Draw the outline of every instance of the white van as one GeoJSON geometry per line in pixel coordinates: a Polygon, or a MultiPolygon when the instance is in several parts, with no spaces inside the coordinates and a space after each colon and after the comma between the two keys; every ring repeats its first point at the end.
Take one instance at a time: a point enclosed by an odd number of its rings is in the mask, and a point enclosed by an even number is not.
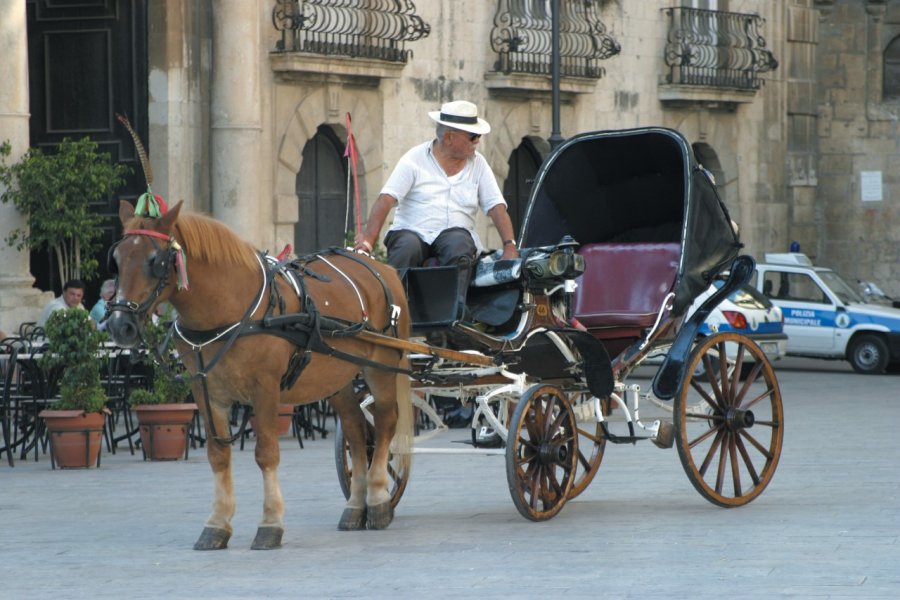
{"type": "Polygon", "coordinates": [[[783,310],[784,331],[788,336],[787,351],[788,355],[847,360],[858,373],[882,373],[890,366],[893,371],[900,365],[900,309],[867,302],[858,291],[830,269],[814,266],[808,257],[799,253],[766,254],[766,262],[758,263],[751,284],[783,310]]]}

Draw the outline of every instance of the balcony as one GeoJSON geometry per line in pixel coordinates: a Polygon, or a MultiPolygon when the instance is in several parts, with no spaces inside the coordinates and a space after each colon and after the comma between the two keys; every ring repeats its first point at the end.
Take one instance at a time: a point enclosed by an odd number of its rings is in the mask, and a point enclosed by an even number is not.
{"type": "Polygon", "coordinates": [[[664,10],[670,22],[665,50],[665,63],[668,69],[660,85],[660,99],[665,103],[704,103],[733,109],[735,104],[752,101],[763,82],[759,74],[775,70],[778,63],[760,32],[765,20],[758,15],[679,7],[664,10]]]}
{"type": "MultiPolygon", "coordinates": [[[[494,71],[486,76],[488,88],[496,90],[519,88],[523,90],[550,89],[552,34],[550,3],[544,0],[498,0],[490,42],[492,48],[497,54],[494,71]]],[[[598,63],[619,53],[621,48],[597,16],[595,0],[560,0],[559,24],[561,92],[585,93],[593,90],[596,81],[604,76],[606,70],[598,63]]]]}
{"type": "Polygon", "coordinates": [[[273,70],[287,77],[298,74],[317,75],[327,78],[335,76],[359,80],[397,77],[413,52],[405,48],[405,43],[418,40],[429,35],[431,27],[417,14],[412,0],[276,0],[272,15],[274,28],[282,33],[270,58],[273,70]]]}

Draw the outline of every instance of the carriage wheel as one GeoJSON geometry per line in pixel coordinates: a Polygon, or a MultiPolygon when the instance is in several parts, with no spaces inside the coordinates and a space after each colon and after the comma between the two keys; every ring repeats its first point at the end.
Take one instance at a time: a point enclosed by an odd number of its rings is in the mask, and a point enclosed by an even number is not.
{"type": "MultiPolygon", "coordinates": [[[[569,501],[582,493],[592,481],[598,471],[604,455],[606,440],[602,427],[593,417],[593,396],[589,394],[579,394],[572,403],[577,419],[578,444],[577,449],[577,475],[568,496],[569,501]],[[582,411],[578,408],[582,406],[586,406],[582,411]]],[[[604,415],[608,415],[610,411],[610,399],[603,399],[600,404],[604,415]]]]}
{"type": "Polygon", "coordinates": [[[746,336],[734,333],[720,333],[702,340],[692,351],[685,380],[675,401],[674,412],[677,450],[689,479],[700,494],[712,503],[724,507],[741,506],[753,500],[767,487],[775,471],[781,454],[783,434],[783,409],[780,391],[772,366],[760,348],[746,336]],[[743,378],[744,365],[753,362],[752,366],[743,378]],[[696,374],[699,368],[704,374],[703,380],[689,374],[696,374]]]}
{"type": "MultiPolygon", "coordinates": [[[[351,467],[352,463],[349,443],[345,439],[340,420],[337,421],[335,436],[335,460],[340,486],[345,498],[350,499],[350,483],[352,471],[351,467]]],[[[391,452],[388,464],[388,474],[390,478],[391,507],[396,508],[408,482],[408,468],[402,467],[398,456],[391,452]]],[[[374,426],[367,421],[366,430],[367,465],[369,464],[374,450],[374,426]]]]}
{"type": "Polygon", "coordinates": [[[578,457],[578,441],[577,426],[571,403],[560,389],[553,386],[539,384],[529,389],[519,401],[511,419],[506,451],[506,467],[508,486],[515,505],[523,516],[534,521],[547,520],[559,512],[568,498],[575,476],[578,457]]]}

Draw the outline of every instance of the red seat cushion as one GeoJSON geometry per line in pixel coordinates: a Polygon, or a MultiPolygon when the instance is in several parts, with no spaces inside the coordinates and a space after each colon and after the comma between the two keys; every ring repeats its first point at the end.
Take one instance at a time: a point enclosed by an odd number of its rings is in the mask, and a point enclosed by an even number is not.
{"type": "Polygon", "coordinates": [[[677,272],[681,246],[677,243],[599,243],[583,245],[578,252],[585,257],[585,272],[579,279],[574,298],[574,315],[586,328],[627,327],[637,327],[644,328],[652,326],[665,297],[673,288],[677,272]]]}

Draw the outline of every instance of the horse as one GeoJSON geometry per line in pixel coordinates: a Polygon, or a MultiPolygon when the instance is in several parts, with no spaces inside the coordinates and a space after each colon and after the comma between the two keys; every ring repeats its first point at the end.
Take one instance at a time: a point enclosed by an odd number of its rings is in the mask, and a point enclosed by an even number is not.
{"type": "Polygon", "coordinates": [[[110,269],[117,273],[117,292],[108,309],[108,330],[118,346],[133,347],[140,343],[143,324],[161,302],[168,301],[177,313],[172,337],[191,378],[192,393],[205,422],[208,441],[206,448],[214,482],[213,508],[193,549],[202,550],[225,549],[232,534],[231,520],[236,510],[231,468],[231,444],[237,436],[224,437],[233,403],[250,404],[255,415],[255,459],[263,475],[264,491],[263,511],[252,549],[270,549],[280,547],[284,531],[284,503],[277,474],[280,452],[276,428],[278,404],[307,404],[327,397],[340,419],[352,458],[350,494],[338,524],[339,530],[384,529],[393,519],[388,470],[389,453],[398,453],[399,469],[408,469],[409,449],[413,424],[408,361],[403,343],[410,335],[410,319],[404,289],[395,269],[363,254],[335,249],[304,258],[292,285],[283,269],[284,262],[274,265],[222,222],[188,211],[181,215],[182,201],[159,217],[136,212],[131,203],[121,201],[119,215],[125,234],[110,250],[110,269]],[[366,420],[353,385],[360,372],[374,399],[374,450],[367,465],[366,420]],[[298,330],[277,323],[307,324],[298,330]],[[388,345],[378,343],[384,338],[395,343],[388,345]]]}

